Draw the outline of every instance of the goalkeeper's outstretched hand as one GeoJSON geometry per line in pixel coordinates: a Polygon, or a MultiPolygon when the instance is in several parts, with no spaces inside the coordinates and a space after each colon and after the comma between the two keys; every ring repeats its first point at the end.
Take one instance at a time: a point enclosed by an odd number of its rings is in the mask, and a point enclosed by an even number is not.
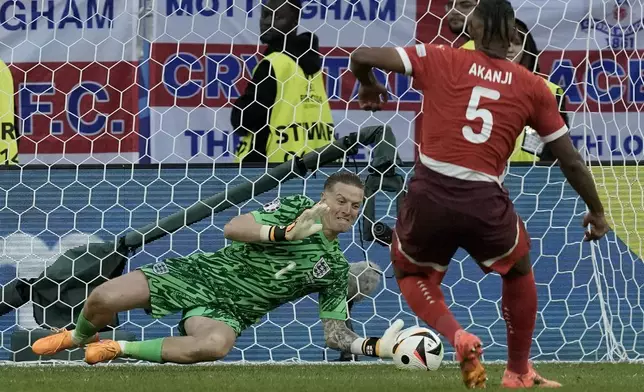
{"type": "Polygon", "coordinates": [[[285,235],[286,240],[290,241],[295,240],[300,240],[308,237],[318,232],[323,228],[322,224],[317,223],[317,220],[329,210],[329,207],[323,203],[318,203],[313,207],[304,211],[293,223],[286,228],[285,235]]]}
{"type": "Polygon", "coordinates": [[[404,321],[401,319],[397,319],[384,333],[379,342],[378,355],[381,358],[393,358],[393,348],[395,345],[398,337],[404,325],[404,321]]]}

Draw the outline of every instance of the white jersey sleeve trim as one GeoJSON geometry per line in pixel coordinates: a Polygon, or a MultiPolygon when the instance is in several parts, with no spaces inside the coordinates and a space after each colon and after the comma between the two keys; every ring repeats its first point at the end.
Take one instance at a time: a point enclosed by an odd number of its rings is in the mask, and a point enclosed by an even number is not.
{"type": "Polygon", "coordinates": [[[564,126],[555,132],[546,136],[542,137],[541,138],[541,139],[544,144],[547,143],[551,142],[567,134],[569,130],[567,126],[565,124],[564,126]]]}
{"type": "Polygon", "coordinates": [[[412,72],[412,64],[410,59],[404,48],[400,47],[396,47],[396,49],[403,63],[405,70],[405,75],[411,76],[412,72]]]}

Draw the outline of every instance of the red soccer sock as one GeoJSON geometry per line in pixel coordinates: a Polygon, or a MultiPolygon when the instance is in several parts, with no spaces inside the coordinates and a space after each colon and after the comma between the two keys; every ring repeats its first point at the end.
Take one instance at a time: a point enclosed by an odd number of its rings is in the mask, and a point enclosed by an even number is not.
{"type": "Polygon", "coordinates": [[[535,281],[532,270],[528,275],[510,278],[503,277],[502,307],[503,315],[506,322],[508,347],[508,370],[520,374],[526,374],[529,369],[529,359],[533,333],[535,326],[537,307],[537,294],[535,281]]]}
{"type": "Polygon", "coordinates": [[[444,297],[438,283],[434,283],[427,278],[416,276],[407,276],[397,281],[402,293],[411,309],[415,314],[432,328],[448,339],[451,345],[454,346],[455,335],[458,330],[462,329],[451,312],[445,304],[444,297]]]}

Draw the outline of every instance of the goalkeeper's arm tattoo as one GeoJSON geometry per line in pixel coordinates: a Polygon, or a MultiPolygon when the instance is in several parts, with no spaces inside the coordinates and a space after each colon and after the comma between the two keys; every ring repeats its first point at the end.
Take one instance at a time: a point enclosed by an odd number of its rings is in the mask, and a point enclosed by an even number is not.
{"type": "Polygon", "coordinates": [[[333,319],[322,319],[322,322],[324,331],[325,341],[328,347],[345,352],[351,352],[352,343],[358,339],[361,339],[360,336],[348,328],[345,322],[346,321],[333,319]]]}
{"type": "Polygon", "coordinates": [[[328,347],[357,355],[364,355],[374,357],[390,358],[392,354],[393,348],[395,341],[395,337],[401,329],[403,324],[402,320],[398,320],[387,330],[382,338],[370,337],[365,338],[361,337],[347,327],[345,321],[333,319],[322,319],[326,344],[328,347]]]}

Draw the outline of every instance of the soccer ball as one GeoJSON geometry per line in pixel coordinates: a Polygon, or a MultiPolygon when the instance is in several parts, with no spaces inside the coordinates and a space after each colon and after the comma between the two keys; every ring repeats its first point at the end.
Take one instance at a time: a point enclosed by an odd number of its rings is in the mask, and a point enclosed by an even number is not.
{"type": "Polygon", "coordinates": [[[444,348],[439,336],[427,328],[417,327],[412,327],[402,332],[398,337],[396,343],[393,348],[393,360],[396,367],[405,370],[424,370],[435,371],[440,367],[444,353],[444,348]]]}

